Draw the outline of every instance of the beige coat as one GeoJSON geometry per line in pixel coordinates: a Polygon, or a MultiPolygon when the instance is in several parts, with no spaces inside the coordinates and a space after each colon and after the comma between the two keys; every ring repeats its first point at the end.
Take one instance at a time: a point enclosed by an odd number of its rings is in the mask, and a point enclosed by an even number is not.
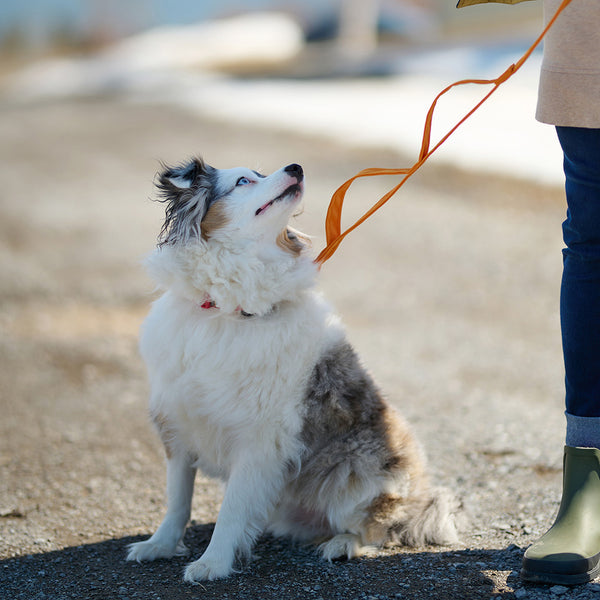
{"type": "MultiPolygon", "coordinates": [[[[544,56],[541,70],[536,118],[540,121],[556,125],[592,128],[600,128],[600,0],[572,0],[571,4],[565,9],[549,32],[544,43],[544,56]]],[[[549,20],[560,4],[562,0],[544,0],[544,9],[545,19],[549,20]]]]}
{"type": "MultiPolygon", "coordinates": [[[[546,36],[544,43],[544,55],[540,78],[536,118],[542,122],[556,125],[591,128],[600,128],[600,0],[572,0],[571,4],[564,10],[546,36]]],[[[544,14],[546,23],[554,15],[562,0],[544,0],[544,14]]],[[[489,2],[517,3],[523,0],[459,0],[458,7],[489,2]]]]}

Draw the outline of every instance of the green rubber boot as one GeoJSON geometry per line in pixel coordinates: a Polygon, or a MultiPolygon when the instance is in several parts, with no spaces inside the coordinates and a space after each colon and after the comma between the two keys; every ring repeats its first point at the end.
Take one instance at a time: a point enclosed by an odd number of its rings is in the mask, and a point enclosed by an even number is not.
{"type": "Polygon", "coordinates": [[[523,580],[533,582],[572,585],[585,583],[600,575],[600,450],[593,448],[578,448],[566,446],[564,454],[563,483],[563,492],[561,504],[554,524],[545,535],[528,548],[524,555],[521,576],[523,580]]]}

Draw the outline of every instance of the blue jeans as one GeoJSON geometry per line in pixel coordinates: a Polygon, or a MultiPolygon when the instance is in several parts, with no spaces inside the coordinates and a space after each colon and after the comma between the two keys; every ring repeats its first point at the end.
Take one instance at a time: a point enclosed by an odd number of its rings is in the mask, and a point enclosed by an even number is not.
{"type": "Polygon", "coordinates": [[[557,127],[558,136],[564,155],[564,168],[566,180],[567,217],[563,224],[563,236],[566,247],[563,251],[563,271],[560,308],[563,349],[566,375],[566,413],[582,417],[600,417],[600,129],[557,127]]]}

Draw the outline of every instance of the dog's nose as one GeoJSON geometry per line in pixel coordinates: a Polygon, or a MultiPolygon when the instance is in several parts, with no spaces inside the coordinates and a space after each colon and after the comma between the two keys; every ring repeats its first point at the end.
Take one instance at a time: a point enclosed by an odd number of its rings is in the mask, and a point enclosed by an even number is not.
{"type": "Polygon", "coordinates": [[[303,180],[303,171],[302,167],[298,164],[290,164],[284,168],[284,171],[289,174],[296,177],[298,181],[299,182],[303,180]]]}

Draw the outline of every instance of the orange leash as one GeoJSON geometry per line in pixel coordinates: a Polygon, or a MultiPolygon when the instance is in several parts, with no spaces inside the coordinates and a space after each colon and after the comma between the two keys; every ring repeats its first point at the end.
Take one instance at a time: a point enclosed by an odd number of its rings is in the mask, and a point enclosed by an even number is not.
{"type": "Polygon", "coordinates": [[[320,266],[333,255],[345,237],[383,206],[429,158],[501,85],[518,71],[540,43],[563,10],[570,4],[571,0],[564,0],[561,4],[540,35],[517,63],[510,65],[506,71],[496,79],[488,80],[468,79],[453,83],[440,92],[433,102],[426,117],[421,148],[417,162],[408,168],[368,168],[361,171],[341,185],[333,194],[327,212],[325,224],[326,236],[326,246],[315,260],[320,266]],[[433,117],[438,100],[455,86],[471,84],[491,84],[495,86],[462,119],[443,136],[437,144],[430,149],[430,142],[433,117]],[[401,181],[383,196],[361,217],[352,225],[342,232],[341,225],[342,209],[346,193],[354,181],[359,178],[379,175],[404,175],[401,181]]]}

